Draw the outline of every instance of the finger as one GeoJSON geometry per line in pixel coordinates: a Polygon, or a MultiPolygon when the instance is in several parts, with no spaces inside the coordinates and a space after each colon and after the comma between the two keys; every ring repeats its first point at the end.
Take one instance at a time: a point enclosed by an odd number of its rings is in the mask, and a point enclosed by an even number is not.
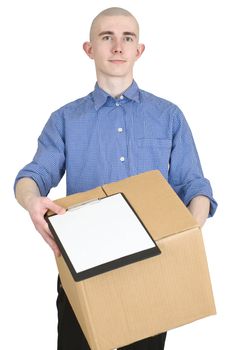
{"type": "Polygon", "coordinates": [[[49,209],[55,213],[57,214],[61,214],[60,215],[65,213],[66,211],[66,209],[58,205],[52,201],[47,198],[46,197],[47,209],[49,209]]]}
{"type": "Polygon", "coordinates": [[[53,251],[56,257],[62,256],[61,255],[61,253],[57,245],[53,239],[51,238],[52,239],[48,239],[48,242],[46,241],[50,247],[53,251]]]}
{"type": "Polygon", "coordinates": [[[46,236],[44,237],[46,237],[48,241],[47,243],[49,244],[55,255],[57,257],[61,256],[61,253],[57,244],[54,239],[53,235],[49,228],[48,223],[47,225],[46,236]]]}
{"type": "Polygon", "coordinates": [[[44,217],[42,217],[38,219],[40,220],[34,223],[36,229],[41,235],[45,235],[48,234],[53,240],[53,235],[49,227],[49,224],[47,222],[44,217]]]}
{"type": "Polygon", "coordinates": [[[53,251],[56,257],[60,256],[61,254],[59,249],[56,243],[53,238],[52,234],[44,230],[40,229],[39,231],[42,237],[51,248],[53,251]]]}

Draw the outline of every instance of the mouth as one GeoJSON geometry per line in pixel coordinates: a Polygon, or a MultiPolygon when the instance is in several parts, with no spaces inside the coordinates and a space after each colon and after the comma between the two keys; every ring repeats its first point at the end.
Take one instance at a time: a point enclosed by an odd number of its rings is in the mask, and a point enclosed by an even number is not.
{"type": "Polygon", "coordinates": [[[115,59],[111,60],[109,60],[110,63],[117,64],[122,64],[126,62],[125,60],[115,59]]]}

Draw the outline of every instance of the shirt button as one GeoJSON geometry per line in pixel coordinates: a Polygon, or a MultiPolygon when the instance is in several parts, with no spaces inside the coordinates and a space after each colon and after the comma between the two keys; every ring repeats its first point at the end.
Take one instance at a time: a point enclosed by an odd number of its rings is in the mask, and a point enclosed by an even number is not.
{"type": "Polygon", "coordinates": [[[120,159],[121,162],[124,162],[125,158],[124,156],[121,156],[120,159]]]}
{"type": "Polygon", "coordinates": [[[124,129],[120,127],[117,129],[118,132],[122,132],[123,130],[124,129]]]}
{"type": "Polygon", "coordinates": [[[118,106],[120,105],[117,101],[115,105],[118,106]]]}
{"type": "Polygon", "coordinates": [[[120,99],[124,99],[124,96],[122,95],[121,94],[120,99]]]}

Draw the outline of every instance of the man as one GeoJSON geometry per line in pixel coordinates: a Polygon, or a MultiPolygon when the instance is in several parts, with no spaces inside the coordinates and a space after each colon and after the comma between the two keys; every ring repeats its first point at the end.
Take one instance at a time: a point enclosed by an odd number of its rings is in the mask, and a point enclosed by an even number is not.
{"type": "MultiPolygon", "coordinates": [[[[202,227],[208,215],[213,216],[217,205],[212,196],[212,191],[208,180],[204,178],[198,156],[190,130],[182,113],[174,104],[139,89],[133,78],[133,67],[144,51],[144,45],[139,43],[139,30],[137,20],[127,11],[120,8],[110,8],[103,11],[93,20],[90,31],[90,41],[83,44],[84,51],[95,63],[97,82],[94,91],[87,96],[68,104],[52,114],[39,138],[38,149],[32,162],[23,168],[17,176],[15,188],[17,201],[28,211],[37,230],[53,250],[57,257],[60,253],[44,218],[44,214],[49,209],[60,215],[66,211],[46,197],[52,187],[57,185],[65,172],[67,180],[67,194],[85,191],[101,185],[115,181],[153,169],[159,169],[202,227]]],[[[59,295],[57,302],[59,320],[58,329],[58,350],[89,350],[88,345],[59,281],[58,286],[59,295]]],[[[123,347],[122,349],[155,350],[164,349],[166,333],[123,347]]]]}

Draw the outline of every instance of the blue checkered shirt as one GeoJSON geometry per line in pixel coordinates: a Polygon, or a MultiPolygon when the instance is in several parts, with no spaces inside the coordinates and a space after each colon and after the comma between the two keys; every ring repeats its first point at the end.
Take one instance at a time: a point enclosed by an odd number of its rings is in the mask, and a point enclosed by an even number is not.
{"type": "Polygon", "coordinates": [[[213,198],[212,191],[209,181],[204,177],[198,155],[190,129],[180,109],[172,103],[140,89],[134,80],[130,87],[118,98],[111,97],[96,84],[94,91],[85,97],[81,98],[62,107],[53,113],[46,124],[38,140],[38,148],[33,160],[18,173],[15,184],[22,177],[32,178],[37,184],[42,195],[46,196],[52,187],[56,187],[66,171],[67,195],[91,189],[104,184],[112,182],[147,171],[155,169],[159,170],[185,204],[188,205],[192,198],[198,195],[208,196],[211,202],[210,217],[214,214],[217,204],[213,198]]]}

